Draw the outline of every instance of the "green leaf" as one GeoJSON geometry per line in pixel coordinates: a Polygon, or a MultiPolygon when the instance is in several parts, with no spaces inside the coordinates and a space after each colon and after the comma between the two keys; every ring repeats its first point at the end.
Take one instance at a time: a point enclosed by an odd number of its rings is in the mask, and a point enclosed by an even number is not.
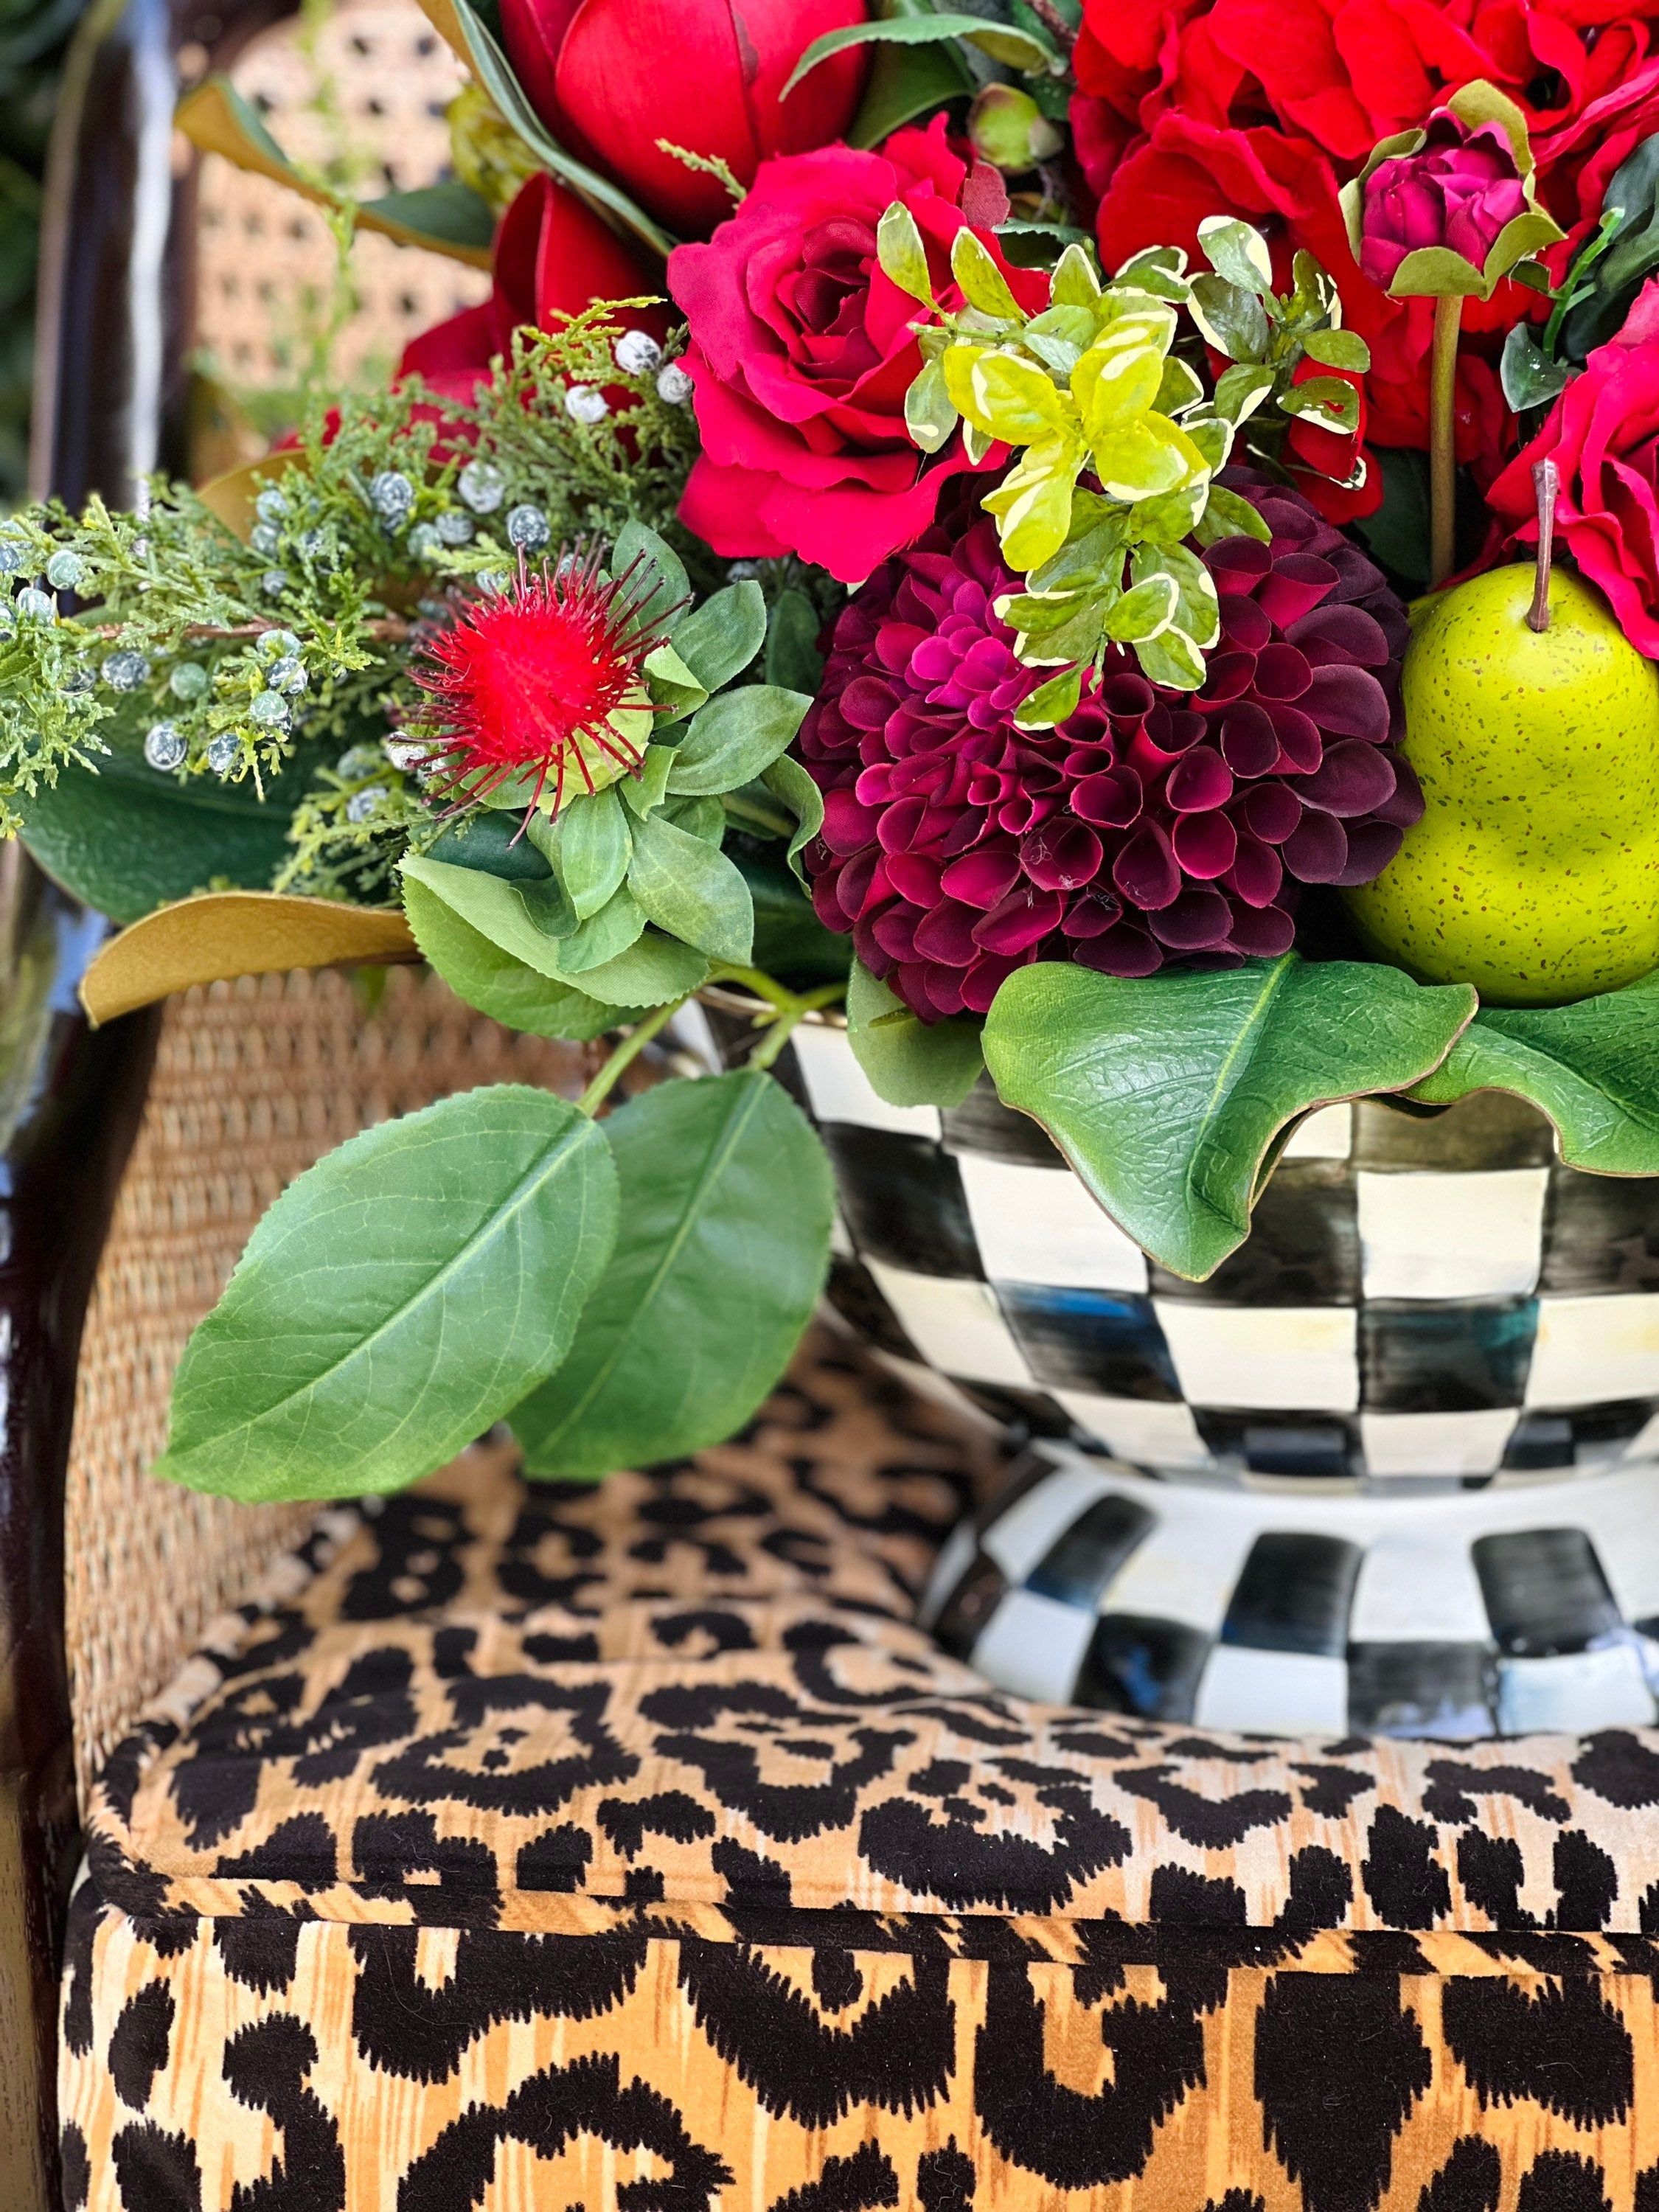
{"type": "Polygon", "coordinates": [[[1271,255],[1266,241],[1254,227],[1236,216],[1215,216],[1200,221],[1197,233],[1200,247],[1217,274],[1230,284],[1260,295],[1270,294],[1273,283],[1271,255]]]}
{"type": "Polygon", "coordinates": [[[380,228],[410,243],[438,251],[465,249],[489,252],[495,232],[495,217],[489,203],[468,185],[453,179],[428,186],[387,194],[361,204],[357,220],[369,228],[380,228]]]}
{"type": "Polygon", "coordinates": [[[1265,544],[1271,541],[1271,528],[1256,507],[1236,493],[1212,483],[1209,487],[1206,507],[1195,532],[1201,544],[1207,546],[1228,536],[1249,535],[1265,544]]]}
{"type": "Polygon", "coordinates": [[[973,88],[973,79],[955,44],[878,46],[860,106],[846,136],[850,145],[866,149],[879,146],[892,131],[920,116],[929,115],[973,88]]]}
{"type": "Polygon", "coordinates": [[[801,1114],[770,1077],[750,1073],[663,1084],[632,1100],[600,1125],[614,1154],[622,1197],[616,1251],[586,1310],[571,1353],[562,1370],[511,1414],[532,1476],[592,1478],[690,1452],[723,1440],[747,1419],[781,1374],[811,1313],[826,1273],[833,1201],[830,1172],[822,1146],[801,1114]]]}
{"type": "Polygon", "coordinates": [[[994,258],[973,230],[964,226],[957,232],[951,248],[951,271],[969,305],[994,318],[1012,321],[1021,320],[1021,311],[994,258]]]}
{"type": "Polygon", "coordinates": [[[1507,336],[1501,357],[1500,379],[1504,398],[1510,409],[1516,413],[1550,403],[1565,389],[1572,374],[1567,364],[1553,360],[1539,344],[1531,327],[1524,323],[1515,325],[1507,336]]]}
{"type": "Polygon", "coordinates": [[[447,864],[483,871],[508,880],[547,881],[552,872],[546,858],[521,830],[519,820],[504,813],[479,809],[465,811],[435,840],[425,857],[447,864]]]}
{"type": "Polygon", "coordinates": [[[1370,515],[1357,519],[1353,526],[1376,558],[1409,583],[1428,584],[1429,489],[1426,461],[1422,454],[1394,448],[1380,448],[1371,453],[1369,465],[1381,467],[1384,485],[1382,502],[1370,515]]]}
{"type": "Polygon", "coordinates": [[[662,643],[650,651],[641,665],[653,705],[665,710],[658,719],[658,726],[671,720],[677,722],[702,707],[709,696],[709,690],[680,656],[676,643],[662,643]]]}
{"type": "Polygon", "coordinates": [[[690,946],[647,929],[623,953],[581,975],[581,987],[610,1003],[653,1008],[685,997],[700,988],[708,979],[710,963],[690,946]]]}
{"type": "Polygon", "coordinates": [[[765,641],[768,618],[764,597],[756,581],[744,580],[719,591],[679,621],[674,631],[673,647],[708,694],[716,693],[749,665],[765,641]]]}
{"type": "Polygon", "coordinates": [[[70,766],[56,784],[18,802],[25,821],[24,842],[46,872],[90,907],[123,925],[220,881],[239,889],[267,889],[290,852],[288,836],[293,809],[308,781],[294,769],[267,787],[274,796],[262,805],[252,783],[228,784],[210,775],[179,781],[151,769],[142,759],[142,735],[106,722],[99,731],[112,752],[97,762],[96,773],[70,766]]]}
{"type": "Polygon", "coordinates": [[[633,844],[628,815],[614,786],[568,802],[559,817],[556,834],[556,866],[561,880],[580,920],[586,922],[605,907],[626,878],[633,844]]]}
{"type": "Polygon", "coordinates": [[[925,305],[931,305],[933,298],[932,281],[924,243],[914,214],[903,201],[895,201],[886,208],[877,226],[877,255],[882,270],[900,290],[925,305]]]}
{"type": "Polygon", "coordinates": [[[641,621],[659,624],[668,622],[677,636],[678,623],[672,611],[690,602],[690,586],[685,567],[670,546],[656,533],[637,520],[630,519],[618,534],[613,547],[611,563],[611,574],[618,579],[632,570],[635,580],[634,596],[641,621]]]}
{"type": "Polygon", "coordinates": [[[1363,374],[1370,368],[1370,350],[1364,339],[1355,331],[1339,328],[1310,331],[1302,337],[1304,349],[1310,358],[1323,366],[1363,374]]]}
{"type": "Polygon", "coordinates": [[[937,361],[927,362],[907,390],[904,401],[906,427],[913,441],[922,453],[932,453],[939,451],[953,433],[960,418],[950,395],[942,364],[937,361]]]}
{"type": "Polygon", "coordinates": [[[1195,641],[1178,626],[1172,624],[1153,637],[1136,642],[1133,648],[1144,674],[1153,683],[1182,690],[1197,690],[1204,681],[1207,668],[1195,641]]]}
{"type": "Polygon", "coordinates": [[[1326,427],[1351,434],[1358,425],[1358,394],[1352,385],[1341,379],[1318,377],[1291,387],[1279,395],[1278,404],[1284,411],[1294,416],[1315,417],[1326,427]]]}
{"type": "Polygon", "coordinates": [[[804,887],[809,881],[799,856],[805,846],[822,829],[823,807],[821,791],[808,772],[793,757],[786,754],[779,757],[764,772],[761,781],[794,815],[798,826],[787,846],[787,863],[804,887]]]}
{"type": "Polygon", "coordinates": [[[746,966],[751,958],[754,920],[751,899],[740,872],[716,847],[682,830],[658,814],[639,824],[627,886],[649,919],[669,934],[718,960],[746,966]]]}
{"type": "Polygon", "coordinates": [[[174,1383],[170,1445],[155,1470],[174,1481],[246,1501],[319,1498],[398,1489],[450,1458],[559,1366],[616,1240],[618,1182],[605,1137],[569,1103],[522,1085],[477,1089],[351,1138],[289,1186],[261,1219],[220,1302],[189,1340],[174,1383]]]}
{"type": "Polygon", "coordinates": [[[676,750],[666,787],[674,795],[716,795],[738,787],[760,775],[792,741],[811,701],[808,695],[764,684],[741,686],[714,699],[693,718],[686,736],[676,750]]]}
{"type": "Polygon", "coordinates": [[[778,856],[778,847],[743,834],[733,840],[730,856],[741,871],[750,891],[756,916],[752,965],[787,985],[802,989],[846,978],[852,957],[850,939],[825,929],[799,884],[778,856]]]}
{"type": "Polygon", "coordinates": [[[586,1041],[639,1018],[641,1010],[604,1005],[577,988],[550,979],[497,947],[415,878],[404,881],[404,912],[422,955],[463,1000],[511,1029],[538,1036],[586,1041]]]}
{"type": "Polygon", "coordinates": [[[1217,412],[1225,422],[1236,425],[1248,419],[1267,398],[1276,380],[1273,370],[1245,360],[1224,371],[1215,387],[1214,401],[1217,412]]]}
{"type": "Polygon", "coordinates": [[[822,678],[823,659],[817,646],[823,623],[816,606],[805,592],[792,587],[780,591],[770,613],[763,672],[767,684],[814,696],[822,678]]]}
{"type": "Polygon", "coordinates": [[[558,981],[572,981],[571,972],[562,967],[563,949],[575,929],[577,919],[556,878],[533,882],[505,880],[484,871],[411,855],[401,861],[404,882],[416,881],[496,946],[544,975],[558,981]],[[562,933],[556,934],[549,923],[561,926],[562,933]]]}
{"type": "Polygon", "coordinates": [[[618,885],[600,908],[558,944],[557,957],[562,975],[580,980],[624,954],[643,933],[647,918],[624,884],[618,885]]]}
{"type": "Polygon", "coordinates": [[[1049,40],[1031,31],[973,15],[940,13],[902,16],[846,26],[823,34],[806,47],[780,96],[784,99],[811,70],[835,54],[861,44],[925,45],[961,37],[995,59],[1022,71],[1050,73],[1064,65],[1049,40]]]}
{"type": "Polygon", "coordinates": [[[1001,988],[985,1024],[984,1053],[1001,1098],[1046,1127],[1097,1200],[1149,1254],[1176,1273],[1201,1280],[1246,1238],[1262,1168],[1279,1134],[1309,1108],[1345,1098],[1404,1089],[1438,1066],[1475,1010],[1470,986],[1419,987],[1391,966],[1346,962],[1310,963],[1294,953],[1218,973],[1168,972],[1142,980],[1112,979],[1071,964],[1044,963],[1017,970],[1001,988]]]}
{"type": "Polygon", "coordinates": [[[723,842],[726,821],[726,794],[720,797],[708,796],[668,797],[661,814],[674,828],[718,848],[723,842]]]}
{"type": "Polygon", "coordinates": [[[1259,362],[1267,348],[1272,332],[1261,302],[1253,291],[1214,275],[1201,275],[1191,281],[1189,305],[1194,319],[1206,339],[1237,364],[1259,362]]]}
{"type": "Polygon", "coordinates": [[[1105,617],[1103,627],[1106,636],[1120,642],[1141,642],[1155,636],[1175,619],[1180,595],[1174,576],[1156,573],[1139,581],[1116,600],[1105,617]]]}
{"type": "Polygon", "coordinates": [[[617,787],[631,811],[642,817],[663,801],[673,760],[673,749],[671,745],[653,744],[647,748],[640,771],[621,777],[617,787]]]}
{"type": "Polygon", "coordinates": [[[1015,712],[1015,724],[1021,728],[1036,729],[1052,727],[1067,720],[1076,710],[1079,701],[1084,669],[1079,664],[1062,671],[1031,693],[1015,712]]]}
{"type": "Polygon", "coordinates": [[[1659,973],[1629,985],[1563,1007],[1513,1009],[1483,1005],[1443,1065],[1417,1085],[1411,1096],[1426,1103],[1450,1103],[1479,1089],[1502,1090],[1528,1099],[1550,1118],[1560,1133],[1561,1157],[1569,1166],[1607,1175],[1659,1176],[1659,973]]]}
{"type": "Polygon", "coordinates": [[[848,1040],[855,1059],[878,1096],[892,1105],[960,1105],[976,1082],[984,1065],[979,1023],[963,1017],[924,1024],[887,986],[854,960],[850,970],[846,1004],[848,1040]]]}

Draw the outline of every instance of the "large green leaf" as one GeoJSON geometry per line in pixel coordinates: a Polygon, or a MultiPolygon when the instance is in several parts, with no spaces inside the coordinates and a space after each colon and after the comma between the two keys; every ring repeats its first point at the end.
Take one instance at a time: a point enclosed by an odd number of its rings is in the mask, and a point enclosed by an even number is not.
{"type": "Polygon", "coordinates": [[[694,714],[685,736],[675,749],[666,787],[675,795],[719,795],[759,777],[780,757],[795,735],[811,702],[809,696],[769,684],[747,685],[722,694],[694,714]]]}
{"type": "Polygon", "coordinates": [[[850,971],[846,1004],[850,1048],[873,1089],[890,1104],[953,1106],[962,1103],[985,1066],[979,1024],[965,1018],[923,1024],[885,985],[854,960],[850,971]]]}
{"type": "Polygon", "coordinates": [[[1611,1175],[1659,1175],[1659,972],[1622,988],[1561,1007],[1514,1009],[1483,1006],[1443,1064],[1414,1089],[1413,1097],[1428,1103],[1451,1103],[1481,1088],[1508,1091],[1535,1104],[1559,1130],[1561,1157],[1571,1166],[1611,1175]]]}
{"type": "Polygon", "coordinates": [[[1407,1089],[1442,1061],[1476,1009],[1471,986],[1420,987],[1389,965],[1341,962],[1313,964],[1291,953],[1225,971],[1167,973],[1140,980],[1113,978],[1066,963],[1041,963],[1016,971],[1001,988],[985,1024],[985,1058],[1002,1098],[1045,1126],[1098,1201],[1146,1251],[1175,1273],[1204,1279],[1248,1236],[1251,1208],[1278,1135],[1309,1109],[1342,1098],[1407,1089]]]}
{"type": "Polygon", "coordinates": [[[47,873],[89,905],[124,924],[217,883],[241,889],[267,889],[289,852],[287,830],[307,780],[291,771],[273,786],[270,801],[262,804],[252,783],[228,784],[210,775],[181,782],[145,764],[137,732],[115,732],[106,725],[103,732],[112,753],[98,760],[96,774],[72,767],[64,770],[57,784],[21,802],[27,845],[47,873]]]}
{"type": "Polygon", "coordinates": [[[673,648],[689,665],[707,694],[717,691],[750,663],[767,639],[768,615],[765,600],[757,583],[745,580],[719,591],[676,623],[673,648]]]}
{"type": "Polygon", "coordinates": [[[917,46],[939,44],[958,37],[979,48],[995,60],[1027,73],[1057,74],[1062,64],[1054,47],[1044,36],[1006,22],[975,15],[942,12],[904,15],[847,26],[820,35],[805,50],[781,97],[785,97],[811,70],[836,53],[861,44],[917,46]]]}
{"type": "Polygon", "coordinates": [[[614,1255],[588,1305],[565,1367],[510,1416],[533,1475],[589,1478],[690,1451],[725,1438],[746,1419],[781,1373],[811,1312],[826,1273],[833,1203],[831,1179],[822,1146],[800,1113],[769,1076],[747,1073],[663,1085],[636,1097],[601,1125],[612,1146],[622,1187],[622,1217],[614,1255]]]}
{"type": "Polygon", "coordinates": [[[639,1018],[640,1010],[605,1006],[576,988],[545,976],[491,942],[412,875],[404,881],[404,911],[422,954],[464,1001],[514,1030],[539,1036],[586,1041],[639,1018]]]}
{"type": "Polygon", "coordinates": [[[352,1138],[293,1183],[259,1222],[222,1297],[187,1344],[174,1386],[170,1444],[155,1471],[189,1486],[247,1500],[289,1500],[381,1492],[404,1486],[453,1455],[559,1366],[615,1241],[619,1200],[611,1152],[596,1126],[568,1103],[523,1085],[474,1090],[352,1138]]]}

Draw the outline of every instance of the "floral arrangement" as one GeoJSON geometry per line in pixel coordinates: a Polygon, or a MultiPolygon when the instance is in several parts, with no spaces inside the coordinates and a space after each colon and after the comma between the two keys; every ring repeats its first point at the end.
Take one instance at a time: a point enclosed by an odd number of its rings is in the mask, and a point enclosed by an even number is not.
{"type": "MultiPolygon", "coordinates": [[[[1517,9],[1339,0],[1289,13],[1249,0],[981,0],[971,13],[842,0],[715,1],[429,0],[474,79],[455,111],[455,181],[341,216],[494,263],[492,298],[418,339],[373,406],[319,404],[288,448],[214,485],[149,484],[133,513],[36,507],[0,526],[0,809],[46,868],[125,927],[88,978],[94,1011],[118,1011],[178,978],[329,958],[420,957],[485,1013],[589,1047],[593,1080],[575,1103],[513,1085],[477,1090],[352,1139],[276,1200],[182,1364],[165,1474],[251,1498],[394,1487],[505,1418],[537,1475],[590,1477],[729,1435],[784,1366],[824,1278],[834,1201],[823,1148],[771,1071],[801,1021],[842,1018],[872,1085],[893,1103],[957,1105],[978,1082],[1044,1124],[1098,1201],[1165,1267],[1201,1279],[1248,1236],[1253,1204],[1298,1119],[1332,1100],[1382,1094],[1425,1109],[1495,1086],[1541,1106],[1577,1167],[1659,1171],[1659,7],[1517,9]],[[689,1001],[712,990],[751,1018],[754,1048],[735,1073],[654,1082],[607,1112],[626,1072],[689,1001]],[[641,73],[631,57],[657,40],[676,65],[641,73]]],[[[180,112],[197,142],[280,174],[284,157],[228,84],[210,82],[180,112]]]]}

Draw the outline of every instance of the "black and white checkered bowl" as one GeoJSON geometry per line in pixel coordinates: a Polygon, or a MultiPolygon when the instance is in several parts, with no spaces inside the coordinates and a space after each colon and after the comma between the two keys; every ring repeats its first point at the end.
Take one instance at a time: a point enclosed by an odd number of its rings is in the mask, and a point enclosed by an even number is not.
{"type": "Polygon", "coordinates": [[[1478,1734],[1652,1720],[1646,1628],[1659,1604],[1659,1179],[1592,1177],[1561,1165],[1548,1121],[1518,1099],[1488,1092],[1433,1115],[1370,1100],[1316,1112],[1292,1135],[1241,1249],[1202,1285],[1161,1270],[1097,1206],[1036,1123],[1004,1108],[986,1080],[956,1109],[890,1107],[872,1091],[839,1027],[801,1029],[779,1068],[815,1121],[836,1164],[842,1219],[830,1297],[907,1379],[1019,1424],[1041,1449],[983,1527],[957,1533],[930,1599],[941,1637],[995,1681],[1026,1692],[1237,1727],[1478,1734]]]}

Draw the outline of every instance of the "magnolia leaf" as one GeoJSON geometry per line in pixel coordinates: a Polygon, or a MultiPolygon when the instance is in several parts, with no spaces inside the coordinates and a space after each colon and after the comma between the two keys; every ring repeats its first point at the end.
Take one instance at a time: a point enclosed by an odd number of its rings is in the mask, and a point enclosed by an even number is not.
{"type": "Polygon", "coordinates": [[[1612,1176],[1659,1176],[1659,974],[1651,974],[1624,988],[1556,1008],[1505,1008],[1483,1005],[1443,1065],[1415,1087],[1411,1096],[1426,1103],[1450,1103],[1479,1089],[1501,1090],[1527,1099],[1549,1117],[1559,1132],[1561,1158],[1571,1167],[1612,1176]]]}
{"type": "Polygon", "coordinates": [[[614,787],[568,802],[560,815],[552,856],[558,875],[580,921],[586,921],[606,906],[625,878],[633,846],[627,812],[614,787]]]}
{"type": "Polygon", "coordinates": [[[684,796],[718,795],[754,779],[782,753],[795,735],[811,701],[808,695],[769,684],[746,685],[722,694],[693,717],[687,734],[675,750],[666,787],[671,793],[684,796]]]}
{"type": "Polygon", "coordinates": [[[933,304],[933,285],[924,243],[913,212],[902,201],[895,201],[886,207],[877,228],[878,258],[882,270],[898,289],[926,305],[933,304]]]}
{"type": "Polygon", "coordinates": [[[559,1366],[617,1237],[617,1177],[605,1136],[569,1103],[524,1085],[478,1088],[354,1136],[298,1178],[263,1215],[220,1302],[190,1338],[175,1377],[169,1447],[154,1471],[189,1486],[249,1501],[326,1498],[398,1489],[452,1457],[559,1366]]]}
{"type": "Polygon", "coordinates": [[[1273,284],[1272,258],[1266,240],[1251,225],[1236,217],[1217,215],[1200,220],[1196,232],[1200,246],[1217,274],[1231,284],[1258,295],[1271,294],[1273,284]]]}
{"type": "Polygon", "coordinates": [[[346,964],[410,962],[417,956],[406,924],[397,912],[356,907],[334,900],[240,890],[188,897],[137,921],[104,945],[89,964],[79,986],[82,1000],[94,1025],[197,985],[252,975],[346,964]]]}
{"type": "Polygon", "coordinates": [[[785,98],[808,73],[833,55],[856,46],[874,42],[908,45],[931,44],[959,38],[975,46],[994,59],[1026,73],[1060,74],[1066,64],[1050,43],[1035,32],[972,15],[942,12],[896,17],[846,26],[823,34],[806,47],[779,98],[785,98]]]}
{"type": "Polygon", "coordinates": [[[1304,350],[1310,359],[1323,366],[1363,374],[1370,369],[1371,356],[1367,343],[1357,332],[1340,328],[1310,331],[1302,337],[1304,350]]]}
{"type": "Polygon", "coordinates": [[[673,650],[689,667],[707,696],[719,691],[752,661],[766,640],[767,607],[759,584],[747,579],[718,592],[678,621],[674,630],[673,650]]]}
{"type": "Polygon", "coordinates": [[[399,243],[442,253],[485,270],[490,266],[494,218],[488,204],[465,185],[453,181],[363,204],[331,190],[289,161],[255,109],[227,77],[212,75],[182,98],[173,117],[178,129],[199,149],[217,154],[239,168],[276,182],[315,204],[350,212],[358,225],[391,237],[399,243]]]}
{"type": "Polygon", "coordinates": [[[804,848],[821,830],[823,817],[823,797],[817,785],[799,762],[784,753],[764,771],[762,780],[768,790],[794,815],[798,825],[787,846],[787,862],[799,882],[810,890],[810,882],[799,857],[804,848]]]}
{"type": "Polygon", "coordinates": [[[1002,985],[985,1025],[984,1053],[1001,1097],[1045,1126],[1098,1202],[1152,1256],[1176,1273],[1201,1280],[1245,1240],[1262,1167],[1278,1136],[1310,1108],[1345,1098],[1404,1089],[1438,1066],[1474,1012],[1475,994],[1468,986],[1419,987],[1392,966],[1346,962],[1309,963],[1293,953],[1219,972],[1170,972],[1139,981],[1108,977],[1072,964],[1044,963],[1018,969],[1002,985]]]}
{"type": "Polygon", "coordinates": [[[641,1009],[609,1006],[573,986],[556,981],[498,948],[413,876],[404,879],[405,914],[421,953],[461,1000],[512,1030],[533,1035],[586,1042],[641,1017],[641,1009]]]}
{"type": "Polygon", "coordinates": [[[1018,321],[1022,313],[994,258],[972,228],[964,226],[956,233],[951,249],[951,270],[968,304],[996,319],[1018,321]]]}
{"type": "Polygon", "coordinates": [[[654,815],[637,826],[627,887],[646,915],[668,934],[714,958],[737,965],[746,965],[752,956],[753,904],[739,870],[714,846],[678,828],[661,815],[654,815]]]}
{"type": "Polygon", "coordinates": [[[831,1174],[821,1144],[799,1109],[770,1077],[750,1072],[660,1085],[629,1102],[600,1125],[615,1159],[621,1198],[615,1251],[585,1310],[570,1356],[557,1374],[510,1415],[531,1475],[591,1479],[715,1444],[744,1424],[781,1376],[813,1310],[827,1270],[834,1205],[831,1174]]]}
{"type": "Polygon", "coordinates": [[[862,1071],[879,1097],[893,1106],[960,1105],[979,1078],[984,1065],[978,1022],[961,1017],[924,1024],[887,987],[855,960],[850,969],[846,1003],[848,1042],[862,1071]]]}

